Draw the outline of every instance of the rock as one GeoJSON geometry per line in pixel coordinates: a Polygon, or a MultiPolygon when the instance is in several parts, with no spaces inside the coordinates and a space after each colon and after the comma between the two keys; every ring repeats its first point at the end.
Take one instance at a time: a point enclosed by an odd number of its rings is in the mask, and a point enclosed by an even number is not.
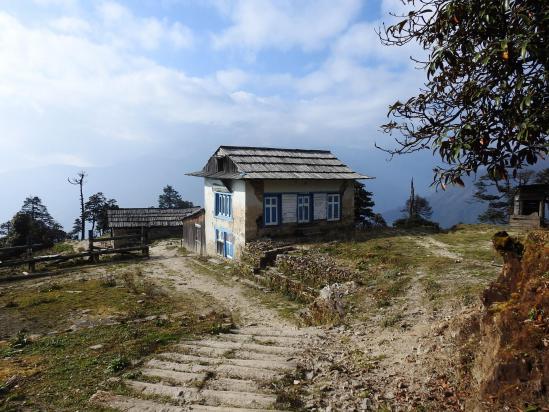
{"type": "Polygon", "coordinates": [[[372,406],[372,401],[368,398],[364,398],[361,403],[361,407],[363,410],[367,410],[371,408],[372,406]]]}

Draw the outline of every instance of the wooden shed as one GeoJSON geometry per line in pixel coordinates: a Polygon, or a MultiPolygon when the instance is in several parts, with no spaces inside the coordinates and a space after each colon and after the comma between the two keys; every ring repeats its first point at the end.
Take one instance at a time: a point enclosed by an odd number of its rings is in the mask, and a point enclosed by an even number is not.
{"type": "Polygon", "coordinates": [[[545,211],[549,196],[549,185],[545,184],[533,184],[520,186],[515,194],[513,214],[510,219],[510,225],[515,228],[535,228],[544,227],[548,224],[545,219],[545,211]]]}
{"type": "MultiPolygon", "coordinates": [[[[114,236],[120,236],[139,233],[142,228],[146,228],[149,240],[169,238],[182,238],[183,219],[199,211],[201,207],[192,207],[194,208],[176,209],[144,208],[128,208],[112,209],[107,212],[109,228],[112,230],[114,236]]],[[[118,243],[116,247],[122,246],[118,243]]]]}
{"type": "Polygon", "coordinates": [[[182,240],[182,244],[190,251],[201,255],[205,255],[206,251],[205,226],[204,228],[205,220],[205,209],[201,208],[194,213],[189,215],[183,219],[182,240]]]}

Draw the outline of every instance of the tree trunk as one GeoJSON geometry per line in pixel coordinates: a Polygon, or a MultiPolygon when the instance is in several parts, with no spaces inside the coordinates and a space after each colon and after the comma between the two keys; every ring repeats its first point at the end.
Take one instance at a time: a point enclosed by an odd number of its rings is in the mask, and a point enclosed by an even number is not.
{"type": "Polygon", "coordinates": [[[81,240],[85,240],[85,209],[84,205],[83,186],[83,178],[80,182],[80,190],[81,210],[81,240]]]}

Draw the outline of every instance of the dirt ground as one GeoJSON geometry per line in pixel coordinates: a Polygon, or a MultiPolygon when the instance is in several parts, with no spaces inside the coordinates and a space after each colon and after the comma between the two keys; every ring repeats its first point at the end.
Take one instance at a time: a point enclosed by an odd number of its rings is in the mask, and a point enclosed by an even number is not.
{"type": "MultiPolygon", "coordinates": [[[[433,274],[419,266],[408,274],[402,291],[395,295],[389,307],[379,307],[371,294],[377,286],[365,285],[360,295],[350,297],[346,305],[347,317],[340,326],[300,329],[308,334],[301,344],[292,389],[301,399],[292,408],[321,411],[354,410],[462,410],[466,394],[460,393],[458,385],[460,365],[454,339],[457,332],[457,320],[466,318],[470,312],[476,310],[479,302],[475,299],[464,304],[463,297],[446,296],[443,292],[461,285],[479,288],[498,273],[499,267],[486,259],[481,259],[451,244],[430,236],[407,236],[400,240],[408,248],[417,247],[419,252],[445,261],[444,274],[433,280],[433,274]],[[471,275],[471,267],[484,271],[482,277],[471,275]]],[[[291,336],[299,330],[297,317],[283,310],[296,305],[281,294],[260,291],[231,275],[231,266],[222,262],[207,262],[181,253],[175,242],[161,242],[152,247],[150,260],[124,264],[125,269],[138,268],[144,279],[150,279],[173,291],[200,296],[200,305],[206,312],[217,306],[230,313],[236,325],[241,328],[265,328],[281,336],[291,336]]],[[[38,288],[51,282],[47,279],[26,282],[24,287],[38,288]]],[[[112,272],[112,267],[107,266],[93,271],[96,277],[112,272]]],[[[3,291],[19,288],[24,284],[5,286],[3,291]]],[[[13,334],[17,328],[15,324],[7,334],[13,334]]]]}

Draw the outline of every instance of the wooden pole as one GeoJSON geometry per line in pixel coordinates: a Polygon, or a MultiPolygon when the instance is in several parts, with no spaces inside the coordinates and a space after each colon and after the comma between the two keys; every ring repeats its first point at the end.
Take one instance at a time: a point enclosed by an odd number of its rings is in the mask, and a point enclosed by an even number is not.
{"type": "Polygon", "coordinates": [[[94,252],[94,248],[93,244],[94,238],[93,230],[89,230],[88,233],[88,250],[90,253],[90,260],[92,263],[96,261],[94,252]]]}
{"type": "MultiPolygon", "coordinates": [[[[32,243],[29,236],[29,238],[27,240],[27,244],[26,255],[28,259],[31,259],[32,257],[32,243]]],[[[33,261],[29,261],[28,266],[28,271],[31,273],[35,271],[35,262],[33,261]]]]}

